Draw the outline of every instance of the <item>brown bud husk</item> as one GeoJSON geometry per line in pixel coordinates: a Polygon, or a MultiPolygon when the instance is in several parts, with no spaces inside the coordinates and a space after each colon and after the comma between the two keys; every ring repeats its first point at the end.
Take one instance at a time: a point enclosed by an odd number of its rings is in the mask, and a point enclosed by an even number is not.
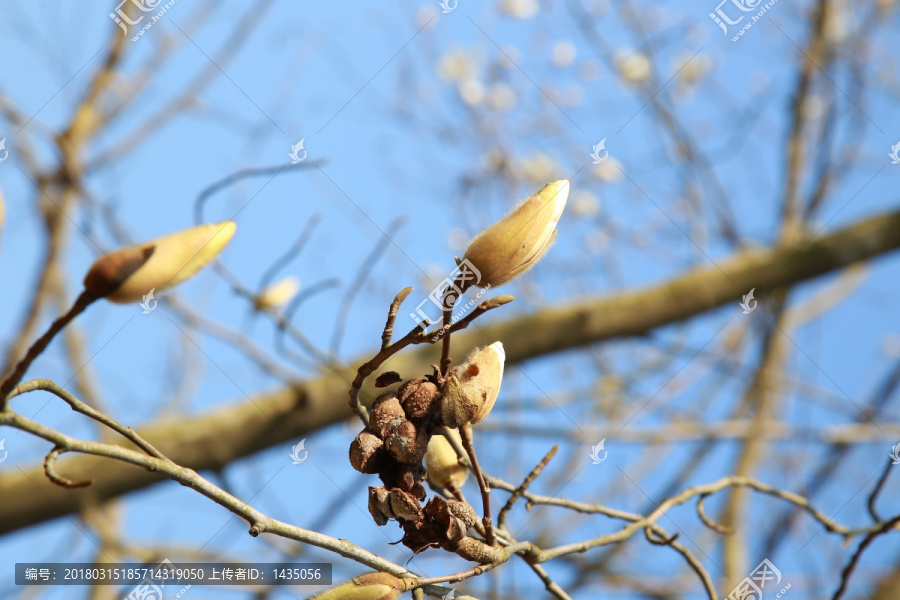
{"type": "Polygon", "coordinates": [[[479,278],[475,283],[481,287],[494,287],[504,284],[530,269],[551,246],[556,232],[556,226],[565,207],[570,187],[568,180],[560,180],[546,185],[536,194],[519,205],[514,210],[474,238],[465,252],[463,260],[467,260],[479,271],[479,278]]]}
{"type": "Polygon", "coordinates": [[[370,415],[369,426],[372,432],[382,439],[386,439],[391,433],[399,428],[402,423],[406,421],[406,416],[394,390],[391,390],[379,396],[374,405],[370,415]]]}
{"type": "Polygon", "coordinates": [[[351,465],[358,471],[368,474],[376,474],[381,470],[384,464],[386,456],[386,452],[383,447],[383,441],[371,432],[362,431],[354,440],[351,444],[349,454],[351,465]]]}
{"type": "Polygon", "coordinates": [[[405,591],[405,587],[401,579],[387,573],[379,572],[374,572],[358,576],[349,581],[324,591],[312,597],[311,600],[396,600],[405,591]]]}
{"type": "MultiPolygon", "coordinates": [[[[460,489],[468,477],[468,468],[460,464],[458,456],[450,442],[442,434],[432,435],[428,445],[425,457],[425,463],[429,482],[434,486],[439,486],[451,491],[460,489]]],[[[461,445],[460,435],[456,429],[448,429],[449,434],[461,445]]]]}
{"type": "Polygon", "coordinates": [[[422,518],[422,510],[416,498],[411,494],[398,489],[390,489],[390,505],[392,512],[394,518],[412,521],[416,521],[422,518]]]}
{"type": "Polygon", "coordinates": [[[84,280],[85,289],[96,297],[118,303],[139,302],[151,291],[160,291],[174,286],[193,276],[215,258],[230,241],[236,229],[236,225],[232,220],[219,223],[202,225],[168,235],[137,245],[119,249],[98,258],[90,268],[84,280]]]}
{"type": "Polygon", "coordinates": [[[384,439],[385,447],[390,456],[402,464],[418,464],[425,455],[429,437],[425,426],[416,427],[410,420],[405,420],[384,439]]]}
{"type": "Polygon", "coordinates": [[[390,503],[390,497],[389,492],[385,487],[369,487],[369,494],[368,509],[374,520],[378,526],[382,526],[386,525],[393,512],[390,503]]]}
{"type": "Polygon", "coordinates": [[[463,364],[451,370],[441,394],[441,416],[444,425],[451,428],[457,428],[468,423],[475,424],[483,420],[490,412],[498,396],[504,370],[505,352],[501,342],[495,342],[489,346],[475,350],[468,356],[463,364]]]}
{"type": "Polygon", "coordinates": [[[424,487],[419,483],[425,478],[425,471],[421,464],[402,464],[394,462],[388,457],[389,462],[379,473],[379,477],[387,488],[396,488],[413,493],[418,499],[424,499],[425,495],[424,487]]]}
{"type": "Polygon", "coordinates": [[[407,382],[399,388],[398,395],[403,409],[407,417],[412,420],[420,420],[430,415],[437,395],[437,386],[430,381],[415,379],[407,382]]]}

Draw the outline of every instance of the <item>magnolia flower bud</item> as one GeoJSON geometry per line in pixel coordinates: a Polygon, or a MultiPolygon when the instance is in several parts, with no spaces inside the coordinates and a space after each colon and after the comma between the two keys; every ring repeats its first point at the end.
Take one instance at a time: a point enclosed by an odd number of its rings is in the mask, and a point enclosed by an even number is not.
{"type": "Polygon", "coordinates": [[[405,591],[403,582],[398,578],[387,573],[379,572],[373,572],[358,576],[349,581],[338,586],[324,591],[312,597],[312,600],[396,600],[405,591]]]}
{"type": "Polygon", "coordinates": [[[522,203],[510,213],[482,232],[471,241],[462,260],[467,260],[480,272],[480,279],[475,283],[481,287],[495,287],[508,282],[531,268],[552,244],[556,234],[556,226],[565,207],[570,187],[568,180],[560,180],[546,185],[536,194],[522,203]]]}
{"type": "Polygon", "coordinates": [[[280,308],[292,300],[300,289],[300,283],[299,279],[293,276],[288,276],[268,286],[262,290],[255,300],[255,310],[270,310],[280,308]]]}
{"type": "Polygon", "coordinates": [[[231,239],[237,225],[231,220],[215,224],[206,224],[161,237],[141,244],[116,250],[101,257],[92,265],[84,279],[85,289],[94,295],[116,303],[126,303],[139,301],[152,290],[160,291],[174,286],[193,276],[215,258],[231,239]]]}
{"type": "MultiPolygon", "coordinates": [[[[461,488],[468,476],[468,469],[459,463],[458,456],[450,442],[441,433],[432,436],[428,444],[425,459],[425,463],[429,481],[433,485],[437,485],[452,491],[461,488]]],[[[449,435],[453,437],[460,446],[462,442],[458,431],[454,429],[449,429],[449,435]]]]}
{"type": "Polygon", "coordinates": [[[441,402],[441,413],[444,426],[457,428],[468,423],[476,424],[482,421],[490,412],[497,398],[502,380],[505,357],[505,352],[501,342],[496,342],[487,347],[473,350],[463,363],[450,371],[442,393],[441,402]]]}

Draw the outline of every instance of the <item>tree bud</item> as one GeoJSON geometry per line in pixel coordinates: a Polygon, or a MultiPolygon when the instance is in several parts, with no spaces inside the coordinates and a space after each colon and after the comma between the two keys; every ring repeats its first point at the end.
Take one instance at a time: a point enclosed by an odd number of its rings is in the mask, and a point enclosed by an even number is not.
{"type": "Polygon", "coordinates": [[[299,279],[293,276],[288,276],[264,288],[256,298],[254,304],[255,310],[274,310],[280,308],[292,300],[296,295],[300,288],[300,283],[299,279]]]}
{"type": "MultiPolygon", "coordinates": [[[[425,463],[429,481],[433,484],[451,490],[460,489],[468,477],[468,468],[459,463],[458,456],[450,442],[442,434],[435,434],[429,441],[425,457],[425,463]]],[[[449,434],[461,445],[460,434],[454,429],[448,429],[449,434]]]]}
{"type": "Polygon", "coordinates": [[[441,414],[444,425],[451,428],[457,428],[468,423],[476,424],[482,421],[490,412],[498,396],[504,370],[505,352],[501,342],[495,342],[489,346],[472,351],[463,364],[451,370],[445,383],[441,399],[441,414]]]}
{"type": "Polygon", "coordinates": [[[565,207],[570,187],[568,180],[560,180],[546,185],[536,194],[522,203],[511,212],[482,232],[471,241],[462,260],[467,260],[480,272],[480,278],[476,283],[481,287],[495,287],[508,282],[531,268],[550,247],[555,237],[557,224],[565,207]]]}
{"type": "Polygon", "coordinates": [[[373,572],[358,576],[347,582],[314,595],[311,600],[396,600],[406,590],[402,580],[392,575],[382,572],[373,572]]]}
{"type": "Polygon", "coordinates": [[[232,220],[220,223],[202,225],[158,238],[138,245],[122,248],[101,256],[92,265],[84,279],[85,289],[97,297],[118,303],[140,302],[151,290],[160,291],[174,286],[193,276],[215,258],[232,238],[237,226],[232,220]]]}

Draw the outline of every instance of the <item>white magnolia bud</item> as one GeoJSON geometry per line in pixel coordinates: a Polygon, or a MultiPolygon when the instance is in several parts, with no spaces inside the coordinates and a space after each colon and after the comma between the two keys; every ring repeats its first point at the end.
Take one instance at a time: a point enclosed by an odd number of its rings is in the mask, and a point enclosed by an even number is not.
{"type": "Polygon", "coordinates": [[[502,381],[505,358],[505,352],[501,342],[495,342],[489,346],[473,350],[463,363],[451,370],[442,392],[441,403],[441,413],[444,426],[457,428],[468,423],[477,424],[487,417],[497,399],[502,381]]]}
{"type": "Polygon", "coordinates": [[[234,234],[236,225],[232,220],[220,223],[202,225],[171,234],[140,244],[116,250],[98,258],[90,268],[84,280],[85,289],[96,297],[119,303],[126,303],[139,301],[152,290],[161,291],[181,283],[194,275],[214,259],[228,243],[234,234]]]}
{"type": "Polygon", "coordinates": [[[396,600],[403,592],[405,586],[399,578],[384,572],[373,572],[358,576],[349,581],[313,596],[311,600],[396,600]]]}
{"type": "Polygon", "coordinates": [[[477,283],[480,287],[495,287],[511,280],[530,269],[551,246],[556,234],[556,226],[566,205],[570,186],[568,180],[560,180],[546,185],[536,194],[522,203],[511,212],[475,237],[469,245],[463,258],[471,263],[481,275],[477,283]]]}
{"type": "MultiPolygon", "coordinates": [[[[468,477],[468,468],[460,464],[457,453],[454,448],[444,435],[437,434],[432,436],[428,444],[425,459],[425,464],[428,475],[429,482],[449,490],[460,489],[468,477]]],[[[449,435],[455,439],[458,445],[462,444],[459,432],[455,429],[448,429],[449,435]]]]}
{"type": "Polygon", "coordinates": [[[267,310],[280,308],[292,300],[296,295],[300,288],[300,283],[299,279],[293,276],[288,276],[263,289],[256,299],[255,304],[256,310],[267,310]]]}

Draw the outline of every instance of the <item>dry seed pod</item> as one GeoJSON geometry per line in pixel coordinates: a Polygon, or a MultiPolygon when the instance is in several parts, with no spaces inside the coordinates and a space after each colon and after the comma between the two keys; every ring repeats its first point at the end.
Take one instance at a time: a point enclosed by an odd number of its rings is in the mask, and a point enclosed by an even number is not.
{"type": "Polygon", "coordinates": [[[351,464],[357,471],[368,474],[375,474],[379,472],[383,466],[386,456],[382,439],[368,431],[362,431],[354,440],[351,444],[349,454],[351,464]]]}
{"type": "Polygon", "coordinates": [[[374,520],[378,526],[383,526],[387,524],[392,515],[392,509],[390,503],[390,498],[388,490],[384,487],[369,487],[369,492],[368,509],[374,520]]]}
{"type": "Polygon", "coordinates": [[[406,590],[403,582],[398,578],[387,573],[379,572],[373,572],[358,576],[347,582],[314,595],[311,600],[396,600],[406,590]]]}
{"type": "Polygon", "coordinates": [[[431,381],[417,380],[408,381],[398,389],[398,396],[407,418],[414,420],[420,420],[430,415],[437,393],[437,386],[431,381]]]}
{"type": "Polygon", "coordinates": [[[514,210],[478,235],[469,244],[463,258],[471,263],[480,274],[477,285],[481,287],[494,287],[504,284],[531,268],[551,246],[556,233],[556,226],[565,207],[570,187],[568,180],[560,180],[546,185],[536,194],[519,205],[514,210]]]}
{"type": "Polygon", "coordinates": [[[414,496],[408,493],[398,489],[390,489],[390,505],[394,518],[403,519],[409,521],[416,521],[422,518],[422,510],[414,496]]]}
{"type": "Polygon", "coordinates": [[[490,412],[498,396],[504,370],[505,352],[501,342],[495,342],[489,346],[472,351],[463,364],[451,370],[442,392],[441,401],[441,414],[444,425],[451,428],[457,428],[468,423],[475,424],[483,420],[490,412]]]}
{"type": "Polygon", "coordinates": [[[406,419],[406,416],[393,390],[392,390],[378,397],[370,415],[369,428],[377,435],[385,440],[392,432],[397,430],[406,419]]]}
{"type": "Polygon", "coordinates": [[[425,478],[425,471],[421,464],[403,464],[395,462],[388,456],[385,465],[378,474],[384,485],[390,488],[397,488],[411,493],[416,497],[423,500],[426,494],[424,488],[420,483],[425,478]]]}
{"type": "MultiPolygon", "coordinates": [[[[442,434],[435,434],[429,441],[425,457],[425,463],[429,482],[452,491],[461,488],[468,475],[468,469],[459,463],[458,456],[450,442],[442,434]]],[[[460,435],[456,429],[448,429],[449,434],[461,445],[460,435]]]]}
{"type": "Polygon", "coordinates": [[[424,456],[427,449],[428,435],[426,428],[422,426],[418,428],[410,421],[405,420],[384,439],[385,448],[392,458],[401,463],[408,464],[415,464],[420,462],[424,456]]]}
{"type": "Polygon", "coordinates": [[[193,276],[215,258],[233,237],[236,227],[234,221],[226,221],[221,223],[201,225],[130,247],[121,248],[98,258],[90,268],[84,280],[85,289],[96,297],[117,303],[139,302],[152,290],[160,291],[174,286],[193,276]]]}

